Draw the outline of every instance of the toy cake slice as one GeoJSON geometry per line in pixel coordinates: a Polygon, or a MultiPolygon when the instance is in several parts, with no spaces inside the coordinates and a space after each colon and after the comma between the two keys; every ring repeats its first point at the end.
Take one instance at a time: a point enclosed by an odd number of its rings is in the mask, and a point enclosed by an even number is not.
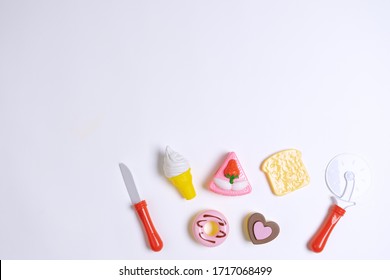
{"type": "Polygon", "coordinates": [[[252,189],[250,184],[240,163],[235,153],[234,152],[230,152],[221,166],[215,174],[213,179],[209,186],[210,190],[221,195],[234,196],[244,195],[250,193],[252,189]]]}

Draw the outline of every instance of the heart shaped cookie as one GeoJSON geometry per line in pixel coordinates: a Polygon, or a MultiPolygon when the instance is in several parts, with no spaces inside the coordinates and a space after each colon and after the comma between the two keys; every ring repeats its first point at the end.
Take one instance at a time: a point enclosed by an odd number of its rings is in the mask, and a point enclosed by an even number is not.
{"type": "Polygon", "coordinates": [[[262,214],[258,213],[254,213],[249,217],[248,222],[248,230],[249,236],[253,244],[264,244],[269,242],[275,239],[279,235],[280,229],[277,223],[270,221],[267,222],[262,214]]]}

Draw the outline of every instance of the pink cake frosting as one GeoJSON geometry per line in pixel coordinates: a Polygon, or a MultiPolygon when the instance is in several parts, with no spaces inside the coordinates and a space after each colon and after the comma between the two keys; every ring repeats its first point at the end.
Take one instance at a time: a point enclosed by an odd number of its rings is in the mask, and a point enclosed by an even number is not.
{"type": "Polygon", "coordinates": [[[221,195],[234,196],[244,195],[250,193],[252,189],[250,184],[240,163],[235,153],[234,152],[230,152],[221,166],[215,174],[212,181],[209,186],[210,190],[221,195]],[[230,182],[230,179],[225,176],[224,172],[230,160],[235,160],[239,171],[239,175],[238,178],[235,178],[233,183],[230,182]]]}

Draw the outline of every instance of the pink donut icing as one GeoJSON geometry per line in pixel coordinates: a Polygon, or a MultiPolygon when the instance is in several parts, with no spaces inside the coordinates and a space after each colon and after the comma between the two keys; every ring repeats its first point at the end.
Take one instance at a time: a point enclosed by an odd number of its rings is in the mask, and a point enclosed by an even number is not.
{"type": "Polygon", "coordinates": [[[210,247],[214,247],[219,245],[224,242],[227,237],[229,230],[229,226],[227,220],[223,214],[217,211],[213,210],[208,210],[202,212],[196,216],[192,227],[194,238],[200,243],[205,246],[210,247]],[[205,225],[210,222],[217,224],[217,230],[213,233],[205,233],[205,225]]]}

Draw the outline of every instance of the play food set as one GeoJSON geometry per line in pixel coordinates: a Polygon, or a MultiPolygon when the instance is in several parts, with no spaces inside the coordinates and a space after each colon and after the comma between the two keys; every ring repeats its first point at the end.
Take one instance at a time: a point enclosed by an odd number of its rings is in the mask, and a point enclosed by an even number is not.
{"type": "Polygon", "coordinates": [[[192,182],[192,176],[190,166],[187,160],[181,155],[173,150],[168,146],[166,148],[163,167],[165,175],[176,188],[183,197],[188,200],[193,199],[196,195],[195,189],[192,182]]]}
{"type": "Polygon", "coordinates": [[[201,244],[208,247],[214,247],[219,245],[223,243],[226,239],[228,235],[229,231],[229,225],[225,216],[221,213],[215,210],[207,210],[198,214],[194,220],[192,228],[193,235],[195,239],[201,244]]]}
{"type": "Polygon", "coordinates": [[[322,225],[309,244],[311,250],[317,253],[322,252],[332,231],[340,219],[345,213],[347,208],[355,205],[357,200],[360,196],[370,185],[371,179],[369,167],[365,161],[357,155],[351,154],[340,154],[331,160],[326,169],[326,183],[330,191],[333,193],[336,204],[332,205],[328,214],[322,225]]]}
{"type": "Polygon", "coordinates": [[[264,244],[269,242],[275,239],[279,235],[280,229],[277,223],[271,221],[267,221],[263,215],[259,213],[254,213],[249,217],[247,225],[248,229],[248,233],[251,240],[253,244],[264,244]]]}
{"type": "Polygon", "coordinates": [[[158,252],[163,248],[163,243],[159,235],[154,226],[149,214],[146,201],[141,199],[137,189],[132,175],[130,171],[126,165],[122,163],[119,164],[122,175],[124,181],[133,205],[141,221],[149,242],[149,244],[152,250],[158,252]]]}
{"type": "MultiPolygon", "coordinates": [[[[340,154],[331,160],[326,169],[326,184],[334,196],[336,203],[331,207],[328,215],[320,228],[309,243],[309,248],[317,254],[323,250],[332,231],[339,220],[345,213],[347,208],[354,205],[360,194],[369,187],[371,179],[367,163],[358,156],[351,154],[340,154]]],[[[275,153],[262,162],[261,169],[266,175],[269,184],[274,194],[280,196],[287,194],[308,185],[310,180],[307,170],[303,163],[301,151],[289,149],[275,153]]],[[[249,194],[252,188],[242,167],[235,153],[229,152],[223,163],[218,169],[209,185],[209,190],[218,194],[229,196],[237,196],[249,194]]],[[[192,221],[192,233],[195,240],[206,247],[215,247],[221,244],[227,239],[229,232],[229,224],[227,219],[221,212],[214,210],[207,210],[198,213],[192,221]]],[[[167,146],[165,151],[163,166],[164,174],[186,200],[191,200],[197,196],[192,181],[191,169],[188,162],[184,157],[167,146]]],[[[155,252],[162,250],[163,243],[153,224],[149,214],[145,200],[141,200],[130,171],[122,162],[120,169],[132,202],[142,223],[151,248],[155,252]]],[[[280,232],[279,225],[272,221],[267,221],[261,213],[252,213],[246,221],[247,232],[252,243],[256,245],[268,243],[277,238],[280,232]]]]}
{"type": "Polygon", "coordinates": [[[280,196],[289,193],[309,184],[310,180],[308,173],[303,163],[300,151],[293,149],[289,149],[274,154],[265,160],[261,165],[261,169],[267,176],[268,181],[274,194],[280,196]]]}
{"type": "Polygon", "coordinates": [[[243,169],[235,153],[234,152],[230,152],[221,166],[216,173],[209,187],[211,191],[222,195],[233,196],[244,195],[250,193],[252,189],[250,185],[243,169]]]}

